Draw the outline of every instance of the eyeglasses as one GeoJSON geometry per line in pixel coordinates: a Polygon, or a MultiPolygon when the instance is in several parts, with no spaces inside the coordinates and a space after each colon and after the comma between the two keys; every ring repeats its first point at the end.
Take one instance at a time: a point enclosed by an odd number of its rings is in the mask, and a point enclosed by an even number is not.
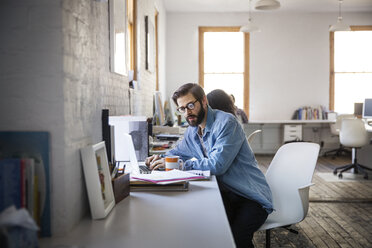
{"type": "Polygon", "coordinates": [[[199,100],[196,100],[193,102],[188,103],[185,107],[181,107],[177,108],[177,111],[183,114],[186,112],[186,109],[191,110],[193,110],[195,107],[195,103],[199,100]]]}

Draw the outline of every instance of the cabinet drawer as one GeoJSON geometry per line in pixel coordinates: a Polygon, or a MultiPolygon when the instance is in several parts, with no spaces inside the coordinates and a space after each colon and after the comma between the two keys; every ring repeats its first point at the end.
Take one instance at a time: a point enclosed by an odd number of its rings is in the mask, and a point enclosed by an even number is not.
{"type": "Polygon", "coordinates": [[[284,125],[284,131],[285,133],[290,132],[302,132],[302,125],[284,125]]]}
{"type": "Polygon", "coordinates": [[[302,125],[284,125],[283,142],[291,141],[296,140],[302,140],[302,125]]]}

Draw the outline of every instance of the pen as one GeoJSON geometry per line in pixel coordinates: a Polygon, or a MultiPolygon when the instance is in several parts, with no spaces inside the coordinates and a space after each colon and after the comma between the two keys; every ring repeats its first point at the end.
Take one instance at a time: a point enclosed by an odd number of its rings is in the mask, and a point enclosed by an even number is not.
{"type": "Polygon", "coordinates": [[[118,168],[117,163],[113,169],[111,176],[112,179],[115,178],[118,171],[118,168]]]}

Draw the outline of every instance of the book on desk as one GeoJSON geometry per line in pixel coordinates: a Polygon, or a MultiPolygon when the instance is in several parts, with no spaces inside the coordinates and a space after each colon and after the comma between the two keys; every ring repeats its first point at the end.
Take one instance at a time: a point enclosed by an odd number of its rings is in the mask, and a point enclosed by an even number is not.
{"type": "Polygon", "coordinates": [[[189,180],[210,180],[210,171],[198,171],[200,170],[187,171],[171,170],[173,171],[161,172],[157,172],[150,174],[133,175],[131,178],[130,185],[131,191],[188,191],[189,180]]]}
{"type": "Polygon", "coordinates": [[[164,185],[162,184],[157,184],[155,183],[138,180],[131,180],[130,183],[130,191],[133,192],[159,192],[180,191],[188,191],[189,187],[189,182],[187,181],[183,181],[164,185]]]}

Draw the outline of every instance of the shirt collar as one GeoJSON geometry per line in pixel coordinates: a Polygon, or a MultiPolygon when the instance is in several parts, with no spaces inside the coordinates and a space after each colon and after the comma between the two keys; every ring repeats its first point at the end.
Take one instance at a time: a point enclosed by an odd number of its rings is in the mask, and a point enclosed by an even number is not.
{"type": "Polygon", "coordinates": [[[204,130],[204,134],[208,132],[210,132],[210,131],[215,120],[215,112],[208,104],[207,113],[206,111],[207,116],[207,120],[206,125],[204,130]]]}

